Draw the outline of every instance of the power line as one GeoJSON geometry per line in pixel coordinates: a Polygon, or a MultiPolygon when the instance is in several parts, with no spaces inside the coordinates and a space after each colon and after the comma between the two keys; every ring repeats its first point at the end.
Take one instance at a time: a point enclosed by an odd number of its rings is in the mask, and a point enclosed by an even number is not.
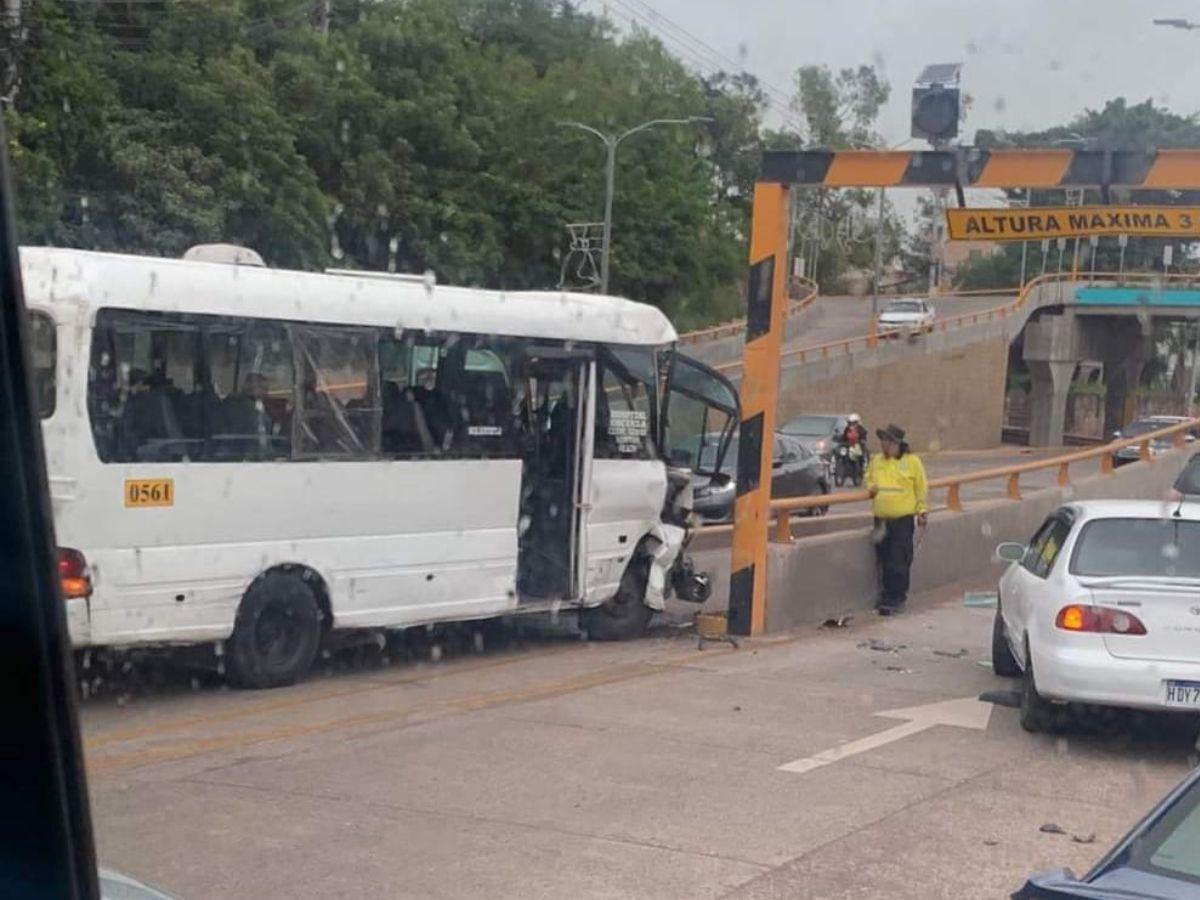
{"type": "Polygon", "coordinates": [[[645,4],[641,4],[650,14],[633,7],[624,0],[594,0],[608,13],[608,1],[618,6],[631,25],[642,27],[653,33],[666,45],[706,77],[728,69],[727,63],[732,66],[735,72],[753,77],[761,87],[771,106],[777,110],[786,123],[799,130],[803,131],[803,124],[790,109],[791,98],[784,91],[759,77],[739,63],[703,42],[669,19],[659,14],[645,4]],[[668,30],[659,22],[668,24],[672,30],[668,30]]]}
{"type": "MultiPolygon", "coordinates": [[[[707,55],[733,67],[737,72],[747,72],[744,63],[734,59],[701,39],[678,23],[661,13],[645,0],[613,0],[628,8],[630,2],[645,10],[645,14],[655,21],[662,23],[678,35],[680,39],[688,42],[707,55]]],[[[790,94],[764,78],[754,75],[755,78],[767,93],[774,95],[777,102],[782,101],[785,105],[791,102],[790,94]]]]}

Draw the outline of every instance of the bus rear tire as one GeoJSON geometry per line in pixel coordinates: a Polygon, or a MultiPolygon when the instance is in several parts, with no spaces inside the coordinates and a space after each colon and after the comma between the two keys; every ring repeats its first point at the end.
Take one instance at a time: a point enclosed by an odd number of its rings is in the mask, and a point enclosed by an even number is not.
{"type": "Polygon", "coordinates": [[[233,634],[227,644],[227,668],[230,682],[240,687],[262,689],[291,685],[303,679],[308,672],[318,652],[321,636],[321,613],[315,592],[298,573],[274,571],[261,576],[250,586],[239,607],[233,634]]]}
{"type": "Polygon", "coordinates": [[[650,564],[648,557],[634,560],[627,568],[614,597],[597,607],[582,610],[580,614],[580,624],[590,640],[605,641],[627,640],[642,636],[655,612],[645,604],[644,599],[650,564]]]}

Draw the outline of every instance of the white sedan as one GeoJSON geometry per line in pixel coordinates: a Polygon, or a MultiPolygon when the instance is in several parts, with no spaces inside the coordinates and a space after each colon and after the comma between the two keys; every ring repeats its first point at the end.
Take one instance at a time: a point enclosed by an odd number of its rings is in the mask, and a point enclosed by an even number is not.
{"type": "Polygon", "coordinates": [[[932,330],[936,315],[933,305],[923,298],[904,298],[888,302],[878,316],[877,321],[878,332],[894,332],[898,331],[913,332],[932,330]]]}
{"type": "Polygon", "coordinates": [[[1058,707],[1068,703],[1200,713],[1200,502],[1111,500],[1080,502],[1061,507],[1046,519],[1028,545],[1002,543],[996,553],[1012,563],[999,581],[999,602],[993,628],[993,667],[997,675],[1022,678],[1020,722],[1027,731],[1042,731],[1055,725],[1058,707]]]}

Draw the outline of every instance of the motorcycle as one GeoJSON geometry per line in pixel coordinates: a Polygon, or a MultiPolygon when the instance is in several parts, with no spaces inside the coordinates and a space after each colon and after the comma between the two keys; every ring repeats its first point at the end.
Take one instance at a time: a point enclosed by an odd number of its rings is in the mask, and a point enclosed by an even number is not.
{"type": "Polygon", "coordinates": [[[835,485],[839,487],[843,485],[849,480],[856,486],[861,486],[865,470],[864,453],[861,443],[850,445],[843,443],[839,443],[834,456],[834,470],[833,474],[835,485]]]}

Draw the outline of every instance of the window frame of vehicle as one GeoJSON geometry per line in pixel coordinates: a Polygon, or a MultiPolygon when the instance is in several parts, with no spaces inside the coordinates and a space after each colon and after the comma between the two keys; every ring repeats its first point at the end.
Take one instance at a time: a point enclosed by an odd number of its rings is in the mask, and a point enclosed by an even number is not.
{"type": "Polygon", "coordinates": [[[1058,510],[1047,517],[1030,542],[1020,563],[1021,568],[1033,575],[1044,580],[1049,577],[1069,538],[1074,525],[1074,517],[1065,510],[1058,510]],[[1048,543],[1056,531],[1062,531],[1052,544],[1048,543]]]}
{"type": "Polygon", "coordinates": [[[29,354],[32,367],[30,371],[35,392],[38,416],[43,420],[51,418],[57,407],[57,368],[58,364],[56,323],[48,313],[38,310],[29,310],[27,315],[29,342],[29,354]],[[39,365],[41,355],[48,356],[47,364],[39,365]]]}
{"type": "MultiPolygon", "coordinates": [[[[460,387],[482,375],[499,375],[510,389],[529,342],[525,339],[452,332],[433,334],[418,329],[398,330],[359,325],[301,322],[272,318],[137,310],[107,306],[97,311],[89,351],[86,405],[93,445],[100,461],[108,465],[147,462],[297,462],[319,460],[371,460],[421,458],[462,459],[521,458],[521,443],[512,392],[504,391],[490,412],[503,424],[481,428],[467,440],[457,439],[413,451],[389,449],[383,445],[384,375],[379,353],[390,342],[409,338],[414,348],[407,356],[406,390],[426,374],[423,365],[434,361],[432,385],[457,377],[460,387]],[[196,434],[188,437],[186,450],[167,441],[148,451],[139,435],[134,443],[121,432],[131,427],[127,405],[131,395],[131,367],[139,352],[154,354],[155,342],[170,344],[180,333],[192,340],[192,355],[187,364],[194,374],[188,401],[197,416],[196,434]],[[232,435],[218,432],[222,404],[248,390],[241,367],[242,343],[268,340],[285,343],[275,351],[289,366],[267,398],[253,397],[260,420],[266,403],[271,405],[268,442],[259,434],[232,435]],[[303,397],[305,378],[299,377],[321,352],[324,339],[327,351],[347,343],[363,352],[356,385],[361,382],[360,405],[320,408],[317,397],[303,397]],[[343,437],[359,439],[321,445],[302,433],[307,421],[322,420],[343,437]],[[223,335],[235,342],[233,373],[227,373],[229,356],[218,360],[218,342],[223,335]],[[449,358],[461,362],[460,371],[450,372],[443,363],[449,358]],[[228,394],[220,396],[217,385],[222,376],[229,384],[228,394]],[[470,365],[472,352],[484,364],[470,365]]],[[[468,432],[475,407],[462,416],[468,432]]],[[[163,366],[179,368],[180,361],[167,359],[163,366]]]]}
{"type": "Polygon", "coordinates": [[[655,348],[596,344],[596,418],[593,453],[596,459],[625,459],[660,460],[659,439],[660,402],[658,376],[659,365],[655,348]],[[612,389],[608,386],[609,375],[616,381],[624,406],[619,408],[611,402],[612,389]],[[613,411],[626,413],[624,424],[618,428],[613,425],[613,411]],[[638,408],[638,399],[644,400],[645,410],[638,408]],[[644,413],[644,427],[638,423],[643,420],[636,413],[644,413]],[[636,395],[639,387],[643,392],[640,398],[636,395]]]}

